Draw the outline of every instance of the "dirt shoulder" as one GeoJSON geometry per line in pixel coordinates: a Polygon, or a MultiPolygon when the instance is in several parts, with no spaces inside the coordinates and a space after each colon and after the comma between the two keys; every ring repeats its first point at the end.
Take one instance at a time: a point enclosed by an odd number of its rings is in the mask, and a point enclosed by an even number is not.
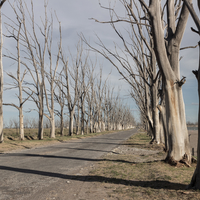
{"type": "Polygon", "coordinates": [[[102,157],[102,161],[97,162],[90,166],[81,169],[73,175],[77,178],[63,182],[62,186],[57,186],[45,199],[68,199],[73,200],[77,199],[98,200],[110,200],[119,199],[121,200],[136,199],[200,199],[200,191],[186,190],[186,188],[190,181],[196,165],[194,164],[189,168],[183,165],[179,167],[174,167],[167,164],[163,161],[166,155],[162,150],[163,146],[149,145],[149,139],[145,132],[135,135],[110,153],[102,157]]]}

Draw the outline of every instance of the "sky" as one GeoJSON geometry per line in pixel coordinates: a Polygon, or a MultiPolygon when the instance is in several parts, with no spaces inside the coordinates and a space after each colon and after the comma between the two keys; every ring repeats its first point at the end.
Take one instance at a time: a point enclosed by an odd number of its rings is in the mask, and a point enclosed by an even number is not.
{"type": "MultiPolygon", "coordinates": [[[[99,5],[99,0],[49,0],[48,7],[49,10],[56,11],[59,21],[61,21],[62,29],[63,43],[73,54],[75,51],[75,46],[79,40],[78,34],[83,33],[93,46],[97,42],[96,33],[101,39],[109,48],[113,48],[113,42],[119,43],[119,38],[118,38],[109,24],[100,24],[91,19],[92,17],[101,21],[106,21],[110,19],[108,10],[102,9],[99,5]]],[[[198,48],[195,49],[189,49],[181,51],[180,56],[182,58],[180,64],[180,70],[181,76],[186,76],[186,82],[183,86],[183,94],[185,103],[186,115],[186,121],[197,122],[198,104],[197,81],[191,71],[198,68],[198,48]]],[[[103,66],[103,73],[104,77],[107,77],[111,70],[113,72],[109,77],[110,86],[111,85],[115,86],[116,90],[120,86],[120,96],[131,108],[137,121],[139,120],[139,113],[136,105],[129,95],[129,85],[122,80],[120,80],[120,76],[114,67],[100,55],[97,55],[99,63],[103,66]]],[[[199,36],[196,34],[191,32],[190,27],[195,27],[195,26],[190,16],[181,47],[190,46],[195,46],[199,40],[199,36]]],[[[18,118],[18,111],[12,107],[4,106],[4,119],[7,124],[10,118],[18,118]]],[[[100,1],[103,6],[108,6],[111,2],[111,6],[115,5],[116,10],[119,15],[124,15],[125,11],[121,4],[113,0],[102,0],[100,1]]],[[[44,10],[42,0],[34,0],[35,16],[38,21],[43,14],[44,10]]],[[[7,1],[3,6],[2,13],[9,16],[12,20],[16,18],[7,1]]],[[[7,59],[4,59],[3,62],[5,72],[11,72],[15,69],[13,63],[7,59]]],[[[14,93],[10,90],[4,92],[4,102],[12,102],[15,98],[14,93]]],[[[15,45],[11,39],[4,38],[4,48],[12,49],[16,49],[15,45]]],[[[24,108],[26,111],[32,106],[31,102],[27,102],[24,108]]],[[[124,29],[125,25],[122,22],[117,28],[124,29]]],[[[5,83],[10,81],[5,73],[4,78],[5,83]]],[[[31,116],[37,116],[37,112],[32,112],[31,116]]],[[[58,35],[53,37],[56,41],[58,39],[58,35]]],[[[25,116],[30,116],[30,114],[24,113],[25,116]]],[[[3,23],[7,20],[3,17],[3,23]]],[[[14,0],[9,0],[12,4],[14,0]]],[[[59,27],[55,25],[55,30],[59,27]]],[[[3,27],[4,32],[6,32],[5,27],[3,27]]],[[[194,6],[196,7],[196,2],[194,2],[194,6]]]]}

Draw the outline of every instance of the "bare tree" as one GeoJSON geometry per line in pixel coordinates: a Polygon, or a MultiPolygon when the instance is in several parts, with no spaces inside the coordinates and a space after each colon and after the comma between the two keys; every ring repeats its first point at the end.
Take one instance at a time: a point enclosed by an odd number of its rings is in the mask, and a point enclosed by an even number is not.
{"type": "Polygon", "coordinates": [[[100,51],[92,47],[87,42],[83,35],[82,38],[89,46],[102,55],[113,64],[123,78],[125,80],[129,83],[132,89],[132,96],[136,101],[141,111],[144,118],[145,123],[147,123],[149,132],[153,132],[153,140],[159,144],[159,127],[158,120],[159,118],[157,106],[158,102],[157,93],[157,83],[158,77],[157,72],[155,55],[153,47],[153,42],[149,26],[146,22],[142,24],[142,19],[141,12],[137,6],[136,11],[132,9],[132,3],[129,5],[125,0],[121,0],[122,4],[125,8],[128,16],[127,20],[121,19],[119,17],[113,9],[108,8],[110,12],[111,21],[107,22],[100,22],[103,23],[110,23],[112,27],[117,35],[121,39],[124,49],[123,49],[118,45],[115,44],[115,51],[112,51],[106,47],[103,43],[100,38],[98,38],[100,43],[99,46],[103,49],[100,51]],[[126,35],[126,39],[120,31],[116,29],[115,23],[120,21],[124,21],[129,22],[130,26],[130,30],[128,34],[128,40],[126,35]],[[113,18],[115,14],[117,18],[116,22],[113,18]],[[113,62],[112,58],[116,60],[118,62],[113,62]],[[135,62],[133,67],[132,60],[135,62]],[[136,27],[132,24],[136,23],[136,27]],[[121,70],[119,66],[123,66],[121,70]],[[146,28],[143,27],[145,24],[146,28]],[[138,19],[136,16],[137,13],[138,19]]]}
{"type": "MultiPolygon", "coordinates": [[[[62,91],[63,91],[63,85],[59,86],[61,87],[57,87],[58,89],[58,95],[55,90],[54,93],[55,101],[59,104],[60,108],[60,110],[54,109],[55,114],[60,118],[60,133],[63,137],[64,135],[64,112],[65,100],[64,95],[62,91]]],[[[62,82],[62,77],[61,73],[63,72],[62,70],[59,74],[58,79],[59,80],[62,82]]]]}
{"type": "MultiPolygon", "coordinates": [[[[200,108],[199,106],[198,123],[198,136],[197,153],[197,165],[195,170],[191,181],[188,187],[190,188],[199,189],[200,189],[200,108]]],[[[198,30],[196,30],[193,28],[191,30],[200,35],[200,19],[194,9],[192,3],[191,5],[191,1],[185,0],[183,0],[187,7],[196,25],[198,30]]],[[[198,83],[198,87],[199,103],[200,106],[200,41],[198,42],[199,48],[199,63],[198,70],[194,70],[193,72],[197,79],[198,83]]],[[[199,10],[200,10],[200,0],[197,1],[199,10]]]]}
{"type": "MultiPolygon", "coordinates": [[[[109,22],[111,25],[120,21],[126,22],[137,25],[140,24],[148,28],[152,37],[153,44],[153,48],[155,52],[157,63],[162,76],[163,88],[165,95],[166,119],[168,123],[166,123],[166,129],[168,136],[168,154],[166,159],[171,163],[176,163],[181,160],[189,164],[191,161],[191,155],[189,145],[188,134],[185,116],[185,110],[182,92],[182,86],[185,82],[185,78],[180,79],[179,56],[179,52],[182,39],[186,26],[189,12],[185,4],[180,1],[167,1],[163,8],[160,0],[150,1],[148,6],[145,1],[139,0],[141,6],[140,8],[143,12],[143,17],[144,23],[137,21],[134,16],[134,12],[133,8],[137,8],[136,1],[132,0],[128,2],[123,0],[122,2],[126,5],[131,12],[132,20],[121,18],[113,19],[109,22]],[[164,15],[167,19],[167,23],[164,27],[164,15]]],[[[121,66],[127,61],[120,56],[116,58],[116,54],[107,54],[114,56],[116,59],[121,58],[121,66]]],[[[106,48],[101,42],[101,46],[105,50],[106,48]]],[[[104,51],[98,51],[99,53],[104,54],[104,51]]],[[[118,31],[117,33],[121,38],[121,35],[118,31]]],[[[111,63],[116,64],[110,59],[111,63]]],[[[145,43],[145,38],[142,38],[145,43]]],[[[106,56],[108,60],[110,57],[106,56]]]]}
{"type": "Polygon", "coordinates": [[[93,73],[89,73],[91,74],[91,82],[89,90],[87,94],[86,99],[88,110],[88,114],[90,129],[90,133],[93,133],[94,129],[93,127],[94,125],[94,116],[95,108],[94,95],[95,91],[94,93],[94,88],[95,80],[94,75],[93,73]]]}
{"type": "Polygon", "coordinates": [[[0,143],[3,142],[3,114],[3,70],[2,53],[3,42],[2,31],[2,18],[1,11],[3,4],[7,1],[5,0],[1,0],[0,5],[0,143]]]}
{"type": "Polygon", "coordinates": [[[76,127],[76,135],[78,135],[80,130],[80,94],[79,87],[77,87],[78,93],[78,98],[75,110],[76,110],[74,114],[74,118],[76,127]]]}
{"type": "Polygon", "coordinates": [[[49,38],[49,34],[51,30],[51,24],[49,24],[47,13],[47,2],[44,0],[44,4],[45,14],[44,21],[42,21],[42,27],[36,26],[35,19],[33,1],[31,1],[31,10],[28,9],[28,6],[25,1],[21,0],[17,0],[15,9],[14,4],[12,7],[16,15],[19,24],[14,23],[17,27],[21,26],[21,34],[20,32],[21,42],[23,47],[23,51],[25,55],[23,61],[20,62],[25,66],[29,73],[32,78],[32,82],[26,82],[26,90],[23,90],[28,94],[26,95],[31,95],[32,100],[37,105],[39,117],[38,136],[39,139],[43,139],[43,127],[44,105],[44,95],[45,73],[45,62],[46,56],[49,46],[48,40],[49,38]],[[39,41],[39,32],[42,37],[41,41],[39,41]],[[33,71],[30,65],[30,63],[33,67],[33,71]]]}
{"type": "Polygon", "coordinates": [[[64,66],[64,75],[65,83],[63,82],[58,81],[57,84],[58,88],[59,86],[61,90],[67,100],[67,103],[69,115],[69,134],[70,136],[73,135],[74,117],[75,108],[79,97],[78,90],[79,70],[80,67],[82,62],[82,55],[83,51],[82,44],[79,43],[77,46],[77,53],[76,58],[75,60],[71,54],[72,62],[72,69],[69,69],[69,63],[67,59],[65,58],[64,53],[62,48],[61,51],[61,59],[64,66]],[[71,90],[72,89],[74,93],[72,95],[71,90]],[[61,86],[61,84],[63,86],[63,90],[61,86]],[[66,88],[66,93],[65,91],[66,88]],[[70,83],[71,81],[71,85],[70,83]]]}
{"type": "Polygon", "coordinates": [[[19,105],[12,103],[3,103],[3,105],[16,107],[15,108],[19,110],[19,124],[20,140],[24,140],[24,127],[23,110],[23,106],[25,102],[29,99],[30,95],[26,98],[24,100],[22,95],[23,93],[23,87],[22,85],[27,72],[25,69],[24,71],[21,78],[21,66],[20,47],[20,38],[21,24],[19,21],[19,30],[15,31],[17,32],[16,36],[14,31],[10,31],[9,28],[13,29],[12,25],[7,24],[8,28],[7,26],[8,33],[11,34],[5,37],[10,37],[15,39],[17,43],[17,57],[13,54],[9,55],[5,55],[5,57],[11,58],[11,59],[16,61],[18,64],[16,76],[11,73],[7,73],[9,77],[10,77],[13,79],[14,83],[12,84],[7,84],[12,86],[12,87],[7,89],[18,88],[19,92],[20,93],[16,94],[17,97],[19,101],[19,105]]]}
{"type": "Polygon", "coordinates": [[[182,86],[186,79],[180,79],[179,56],[179,51],[181,42],[185,29],[187,21],[189,15],[189,11],[184,3],[181,7],[181,1],[173,2],[175,1],[167,1],[166,7],[167,13],[167,22],[168,20],[167,29],[167,38],[165,38],[162,18],[163,16],[163,11],[159,8],[161,8],[161,2],[156,0],[150,2],[149,7],[143,0],[139,0],[143,7],[144,6],[150,17],[150,21],[152,26],[152,36],[153,36],[155,52],[159,68],[161,70],[164,83],[165,99],[166,109],[167,127],[169,148],[168,153],[167,160],[170,162],[183,160],[189,163],[191,162],[191,157],[189,145],[187,126],[186,127],[185,110],[182,92],[182,86]],[[178,15],[178,23],[175,22],[178,15]],[[167,39],[167,43],[165,42],[167,39]]]}
{"type": "Polygon", "coordinates": [[[47,46],[49,58],[49,72],[46,71],[47,76],[46,76],[48,81],[50,85],[50,94],[48,97],[47,88],[44,80],[44,90],[45,94],[46,104],[49,114],[50,115],[45,114],[45,115],[49,120],[51,124],[51,129],[50,136],[51,138],[55,138],[55,127],[54,104],[54,96],[56,87],[55,83],[56,79],[56,73],[58,68],[60,56],[62,39],[61,32],[61,24],[59,21],[59,29],[60,39],[58,45],[58,50],[56,62],[54,70],[53,67],[53,60],[52,51],[53,33],[53,18],[52,16],[51,25],[48,27],[51,28],[50,35],[47,35],[47,39],[46,37],[47,42],[47,46]],[[49,97],[50,95],[50,99],[49,101],[49,97]]]}
{"type": "Polygon", "coordinates": [[[85,115],[85,100],[87,96],[93,75],[94,68],[90,70],[89,69],[89,65],[91,66],[92,66],[92,62],[91,65],[90,65],[88,60],[89,54],[89,52],[86,53],[85,59],[81,66],[80,73],[80,98],[81,116],[81,135],[84,135],[84,131],[85,115]]]}
{"type": "Polygon", "coordinates": [[[107,76],[106,80],[103,80],[102,73],[102,68],[101,66],[99,74],[99,78],[97,78],[95,90],[95,99],[96,107],[97,127],[97,132],[101,132],[103,119],[102,116],[102,107],[104,96],[104,92],[105,90],[108,77],[107,76]]]}

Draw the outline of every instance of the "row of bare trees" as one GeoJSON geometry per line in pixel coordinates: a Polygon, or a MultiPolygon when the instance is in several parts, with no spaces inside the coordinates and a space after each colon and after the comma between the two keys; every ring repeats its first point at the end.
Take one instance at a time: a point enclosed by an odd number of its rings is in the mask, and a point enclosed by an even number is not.
{"type": "MultiPolygon", "coordinates": [[[[180,50],[197,47],[187,47],[181,48],[181,42],[185,31],[188,18],[190,13],[196,25],[198,30],[192,29],[195,33],[200,34],[199,29],[200,25],[199,18],[194,9],[191,0],[178,1],[168,0],[163,4],[158,0],[150,1],[120,0],[122,6],[125,8],[126,16],[119,16],[113,8],[102,6],[101,7],[110,11],[110,21],[100,21],[95,19],[96,22],[110,24],[121,41],[123,48],[120,48],[121,44],[115,46],[114,51],[108,49],[99,37],[99,48],[92,46],[87,40],[83,34],[82,37],[85,43],[112,63],[125,80],[129,83],[132,89],[131,94],[135,100],[140,110],[143,121],[146,128],[152,135],[152,143],[154,140],[157,144],[164,143],[166,151],[168,152],[166,160],[172,164],[179,162],[183,162],[190,167],[191,157],[185,113],[185,109],[182,92],[182,86],[186,81],[186,77],[180,77],[180,50]],[[125,23],[129,25],[126,31],[119,29],[118,23],[125,23]]],[[[199,179],[200,173],[199,167],[200,163],[200,142],[198,143],[198,162],[197,167],[191,182],[190,187],[200,188],[200,183],[199,179]]],[[[199,82],[199,70],[194,72],[199,82]]],[[[198,6],[200,6],[200,1],[197,0],[198,6]]]]}
{"type": "Polygon", "coordinates": [[[57,115],[60,119],[60,134],[64,135],[64,117],[69,119],[69,135],[73,135],[75,124],[76,126],[75,134],[87,132],[98,132],[106,130],[111,130],[128,128],[134,124],[134,119],[128,107],[123,105],[119,98],[119,95],[115,95],[114,89],[110,89],[107,79],[104,79],[102,75],[102,69],[97,70],[97,62],[91,58],[88,51],[84,50],[81,40],[76,47],[76,56],[71,53],[68,58],[62,43],[62,35],[61,24],[56,15],[52,13],[48,13],[47,8],[48,4],[44,0],[44,16],[41,20],[41,26],[36,20],[34,13],[34,5],[32,0],[30,6],[27,1],[19,0],[10,5],[16,16],[16,21],[8,17],[10,16],[3,16],[7,19],[6,28],[8,33],[4,36],[13,40],[13,44],[16,44],[17,52],[13,52],[8,49],[4,57],[17,63],[17,67],[16,72],[7,72],[7,74],[12,80],[8,84],[7,90],[14,90],[18,99],[18,103],[14,102],[4,103],[5,106],[12,106],[19,110],[19,121],[20,139],[24,140],[24,131],[23,106],[28,101],[36,106],[28,111],[38,111],[38,139],[43,139],[44,120],[44,116],[50,121],[50,137],[55,139],[55,118],[57,115]],[[58,26],[55,34],[54,22],[54,18],[56,18],[58,26]],[[53,40],[57,34],[57,41],[53,40]]]}
{"type": "MultiPolygon", "coordinates": [[[[109,23],[122,43],[117,44],[112,50],[106,46],[100,38],[98,38],[99,49],[95,47],[88,42],[83,34],[82,38],[87,45],[95,51],[102,55],[113,64],[120,74],[131,86],[131,95],[135,100],[140,110],[143,121],[147,129],[152,134],[152,143],[154,140],[157,144],[164,143],[168,154],[166,159],[171,163],[182,161],[189,165],[191,162],[191,156],[188,137],[188,133],[186,124],[185,109],[182,92],[182,87],[186,80],[185,77],[180,78],[180,59],[179,54],[180,50],[183,50],[189,47],[180,48],[189,15],[189,11],[183,1],[173,1],[169,0],[163,5],[160,0],[150,1],[120,0],[121,4],[126,12],[126,16],[119,16],[113,8],[106,8],[110,13],[110,20],[104,21],[95,20],[100,23],[109,23]],[[127,30],[119,29],[118,23],[126,23],[128,26],[127,30]]],[[[105,9],[105,5],[100,7],[105,9]]]]}

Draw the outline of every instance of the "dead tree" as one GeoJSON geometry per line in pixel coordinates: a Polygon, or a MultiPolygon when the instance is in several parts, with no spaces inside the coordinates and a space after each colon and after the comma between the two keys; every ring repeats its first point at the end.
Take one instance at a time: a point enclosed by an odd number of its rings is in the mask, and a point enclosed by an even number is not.
{"type": "MultiPolygon", "coordinates": [[[[189,164],[191,161],[191,155],[189,146],[188,133],[186,124],[185,113],[185,109],[182,92],[182,86],[186,80],[180,78],[179,58],[179,54],[180,46],[186,26],[189,12],[185,4],[180,1],[167,1],[166,5],[162,8],[160,0],[150,1],[148,5],[144,0],[139,0],[141,6],[140,8],[143,12],[144,17],[140,18],[146,22],[142,23],[139,22],[133,18],[132,21],[128,20],[128,23],[135,24],[137,25],[139,23],[147,28],[147,24],[151,28],[150,31],[153,41],[153,48],[155,52],[157,62],[164,84],[166,119],[168,123],[166,123],[166,129],[168,136],[168,154],[166,160],[173,163],[180,161],[184,158],[189,164]],[[165,15],[167,19],[166,30],[164,24],[165,22],[163,18],[165,15]]],[[[132,0],[128,2],[124,1],[126,5],[132,7],[138,7],[135,1],[132,0]]],[[[112,24],[116,22],[113,20],[110,23],[112,24]]],[[[122,34],[118,34],[120,38],[122,34]]],[[[105,46],[103,46],[103,47],[105,51],[105,46]]],[[[120,19],[115,20],[119,21],[120,19]]]]}
{"type": "Polygon", "coordinates": [[[57,86],[60,87],[60,88],[64,95],[67,100],[67,103],[69,115],[69,134],[70,136],[73,135],[74,120],[75,108],[79,97],[78,90],[79,70],[80,67],[82,62],[82,55],[83,51],[82,44],[78,43],[77,48],[77,52],[75,60],[71,54],[72,67],[70,69],[69,66],[69,62],[64,55],[63,49],[61,49],[61,60],[64,66],[64,75],[63,77],[65,81],[65,84],[63,81],[62,84],[59,80],[57,83],[57,86]],[[60,85],[64,86],[63,87],[63,89],[62,89],[60,85]],[[72,95],[71,91],[72,89],[73,93],[72,95]]]}
{"type": "Polygon", "coordinates": [[[94,88],[95,83],[95,79],[94,74],[90,72],[91,76],[91,81],[88,93],[86,95],[86,99],[88,110],[88,117],[90,128],[90,133],[93,133],[94,131],[94,125],[95,109],[95,95],[94,97],[95,93],[94,88]]]}
{"type": "Polygon", "coordinates": [[[81,66],[80,71],[81,71],[80,74],[80,99],[81,117],[81,135],[84,135],[84,128],[86,112],[85,109],[85,102],[87,95],[88,91],[89,93],[89,88],[92,80],[93,74],[94,69],[90,69],[89,71],[90,65],[91,67],[93,66],[92,63],[89,63],[89,52],[88,52],[85,57],[85,59],[81,66]]]}
{"type": "Polygon", "coordinates": [[[104,92],[106,87],[106,82],[107,84],[108,76],[105,81],[104,79],[103,81],[102,72],[102,68],[100,68],[99,77],[96,82],[95,93],[95,98],[96,110],[97,116],[96,114],[97,120],[96,126],[97,132],[101,132],[103,123],[102,125],[103,120],[102,115],[102,109],[104,96],[104,92]]]}
{"type": "Polygon", "coordinates": [[[38,109],[37,111],[39,115],[38,136],[39,139],[43,139],[43,127],[44,105],[44,95],[45,73],[45,62],[46,56],[48,49],[48,39],[51,25],[49,23],[47,12],[47,2],[44,0],[44,4],[45,14],[44,21],[42,21],[42,26],[36,26],[35,20],[34,9],[33,1],[31,1],[31,9],[29,10],[28,6],[25,1],[21,0],[17,0],[16,3],[16,8],[14,4],[12,7],[18,21],[18,25],[16,24],[14,25],[19,26],[21,23],[21,42],[23,47],[23,51],[25,54],[22,64],[25,66],[29,73],[32,78],[32,82],[26,82],[26,90],[23,90],[28,94],[26,95],[31,95],[31,99],[36,105],[38,109]],[[40,42],[39,37],[42,37],[41,41],[40,42]],[[30,65],[31,62],[32,68],[30,65]]]}
{"type": "Polygon", "coordinates": [[[3,43],[2,30],[2,17],[1,12],[3,4],[7,1],[5,0],[1,0],[0,5],[0,143],[3,142],[4,137],[3,136],[3,69],[2,52],[3,43]]]}
{"type": "Polygon", "coordinates": [[[20,37],[21,23],[19,23],[19,30],[17,31],[17,35],[15,35],[14,31],[10,31],[8,27],[7,26],[7,30],[10,35],[6,36],[7,37],[13,38],[16,40],[17,44],[17,57],[13,54],[9,55],[5,55],[5,57],[7,57],[17,62],[18,68],[17,66],[17,71],[16,76],[11,73],[7,73],[8,76],[13,79],[14,83],[12,84],[8,84],[9,86],[9,90],[14,88],[18,88],[19,93],[17,94],[16,95],[19,101],[19,105],[18,105],[14,103],[3,103],[3,105],[16,107],[15,108],[19,110],[19,130],[20,140],[24,140],[24,126],[23,107],[24,103],[29,99],[30,95],[27,98],[23,99],[23,87],[22,85],[27,72],[25,69],[24,71],[21,78],[21,67],[20,48],[20,37]]]}
{"type": "Polygon", "coordinates": [[[59,64],[60,55],[61,49],[62,38],[61,33],[61,24],[59,21],[59,33],[60,37],[58,45],[58,52],[56,56],[56,61],[54,70],[53,68],[53,58],[52,51],[53,33],[53,16],[51,20],[51,24],[48,28],[52,30],[49,33],[47,39],[46,37],[47,42],[47,46],[49,58],[49,70],[48,72],[46,68],[46,75],[48,82],[50,86],[49,93],[50,93],[48,96],[47,88],[44,80],[44,90],[46,102],[47,110],[48,108],[49,115],[45,114],[44,115],[49,119],[51,126],[50,136],[51,138],[55,138],[55,118],[54,114],[55,110],[54,105],[54,96],[56,87],[55,83],[56,79],[56,74],[59,64]],[[50,95],[50,100],[49,98],[50,95]]]}
{"type": "MultiPolygon", "coordinates": [[[[63,87],[61,84],[61,88],[57,86],[57,91],[58,89],[57,93],[55,89],[54,93],[55,101],[59,104],[60,108],[60,110],[54,109],[55,114],[60,118],[60,133],[63,137],[64,135],[64,112],[65,100],[64,95],[62,91],[63,91],[63,87]]],[[[61,75],[63,71],[62,70],[59,74],[59,75],[57,79],[56,83],[60,81],[58,81],[59,80],[62,82],[62,75],[61,75]]]]}
{"type": "MultiPolygon", "coordinates": [[[[190,183],[188,187],[188,188],[199,189],[200,189],[200,108],[199,106],[198,121],[198,136],[197,153],[197,165],[190,183]]],[[[195,23],[198,30],[196,30],[193,28],[191,28],[193,32],[194,32],[200,35],[200,19],[195,11],[191,2],[187,0],[183,0],[187,7],[195,23]]],[[[198,70],[194,70],[193,72],[197,80],[198,84],[198,87],[199,103],[200,106],[200,41],[198,42],[199,48],[199,63],[198,70]]],[[[198,7],[200,11],[200,1],[198,0],[198,7]]]]}
{"type": "MultiPolygon", "coordinates": [[[[122,50],[119,45],[115,45],[115,51],[112,51],[106,47],[103,43],[99,37],[99,45],[102,49],[102,51],[95,49],[88,44],[83,35],[82,38],[89,46],[102,55],[112,63],[118,71],[125,81],[129,83],[131,87],[135,97],[140,99],[145,102],[142,104],[146,107],[142,110],[142,114],[145,118],[145,121],[148,125],[149,129],[153,134],[153,138],[159,145],[159,127],[158,120],[159,118],[157,106],[158,105],[157,90],[157,75],[158,71],[156,66],[156,62],[151,33],[151,30],[147,20],[143,24],[139,8],[133,11],[133,3],[129,4],[124,0],[122,0],[122,5],[125,9],[128,17],[125,19],[119,17],[113,9],[109,8],[111,21],[99,23],[110,23],[114,31],[120,39],[123,45],[125,50],[122,50]],[[125,38],[121,32],[116,28],[115,23],[120,22],[127,22],[130,26],[129,38],[125,38]],[[113,20],[114,16],[116,16],[117,20],[113,20]],[[133,59],[135,67],[131,63],[133,59]],[[115,59],[118,63],[112,61],[115,59]],[[136,16],[137,13],[138,19],[136,16]]],[[[136,103],[140,103],[137,100],[136,103]]]]}

